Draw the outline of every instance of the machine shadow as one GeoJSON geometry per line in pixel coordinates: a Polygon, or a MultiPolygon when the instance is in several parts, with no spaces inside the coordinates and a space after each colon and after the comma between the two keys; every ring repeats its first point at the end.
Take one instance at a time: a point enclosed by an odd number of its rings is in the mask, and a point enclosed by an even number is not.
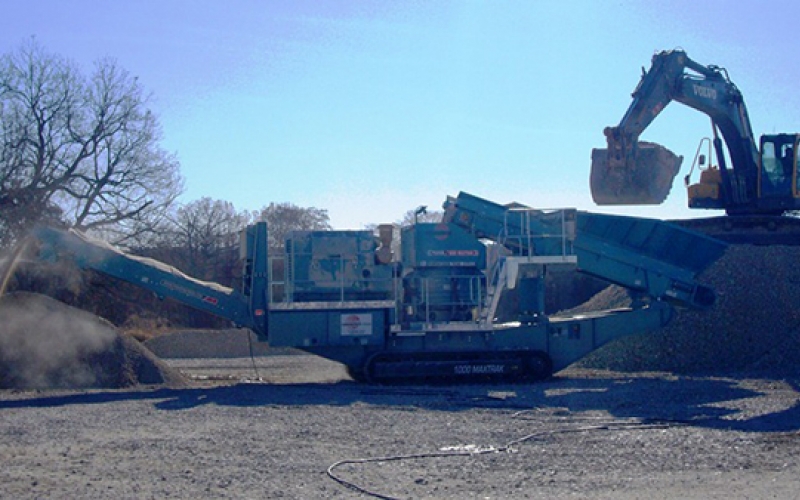
{"type": "MultiPolygon", "coordinates": [[[[240,383],[212,387],[143,389],[81,392],[0,401],[0,411],[5,409],[107,404],[124,401],[152,401],[155,408],[166,411],[179,411],[206,405],[245,407],[282,406],[348,406],[356,403],[369,405],[406,407],[445,413],[485,408],[510,411],[529,410],[561,410],[573,413],[596,411],[606,412],[613,417],[675,422],[691,426],[747,432],[788,432],[800,430],[800,387],[797,381],[785,382],[780,390],[790,392],[780,397],[752,388],[746,379],[733,377],[646,376],[632,374],[630,376],[556,377],[548,381],[528,384],[421,386],[383,386],[358,384],[354,382],[287,384],[240,383]]],[[[778,387],[771,383],[765,387],[778,387]]]]}
{"type": "Polygon", "coordinates": [[[800,384],[795,380],[779,382],[766,379],[758,386],[772,389],[754,389],[752,379],[738,376],[643,376],[630,373],[630,376],[619,376],[604,378],[555,378],[544,392],[543,402],[549,408],[565,408],[571,412],[606,411],[615,417],[659,421],[676,422],[691,426],[747,432],[788,432],[800,430],[800,384]],[[779,391],[790,392],[779,397],[774,393],[779,391]]]}

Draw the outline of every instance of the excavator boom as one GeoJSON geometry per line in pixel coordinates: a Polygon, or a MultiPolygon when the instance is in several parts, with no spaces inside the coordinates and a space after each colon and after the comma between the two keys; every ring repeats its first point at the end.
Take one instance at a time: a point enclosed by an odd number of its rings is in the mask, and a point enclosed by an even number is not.
{"type": "Polygon", "coordinates": [[[754,211],[758,196],[759,149],[752,132],[748,115],[741,93],[722,68],[715,66],[704,66],[690,59],[683,50],[662,51],[654,55],[651,68],[645,72],[632,95],[633,101],[617,126],[604,129],[608,148],[593,150],[590,183],[594,201],[600,205],[660,204],[666,199],[674,179],[680,168],[682,158],[661,145],[639,141],[639,137],[670,102],[677,101],[710,116],[715,134],[719,131],[730,153],[731,169],[722,168],[722,207],[729,211],[754,211]]]}

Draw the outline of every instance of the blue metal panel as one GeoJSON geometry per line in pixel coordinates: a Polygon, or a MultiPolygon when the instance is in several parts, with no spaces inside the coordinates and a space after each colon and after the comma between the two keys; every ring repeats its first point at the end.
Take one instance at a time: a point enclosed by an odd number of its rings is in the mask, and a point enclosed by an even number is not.
{"type": "Polygon", "coordinates": [[[275,346],[308,347],[347,346],[380,346],[384,344],[386,336],[388,311],[384,309],[313,309],[289,308],[287,309],[273,309],[270,313],[270,345],[275,346]]]}
{"type": "Polygon", "coordinates": [[[378,300],[390,298],[393,290],[393,269],[391,265],[377,263],[375,253],[378,244],[371,231],[293,231],[288,237],[286,243],[286,260],[291,281],[292,301],[347,300],[378,300]]]}
{"type": "Polygon", "coordinates": [[[301,347],[306,346],[311,347],[328,345],[328,323],[330,319],[328,311],[317,311],[277,310],[272,309],[270,313],[270,337],[269,342],[271,346],[276,347],[286,346],[293,347],[301,347]]]}
{"type": "Polygon", "coordinates": [[[610,311],[582,316],[553,320],[548,327],[548,344],[547,351],[552,359],[555,370],[563,369],[597,349],[616,339],[636,334],[644,334],[666,325],[672,318],[673,310],[668,304],[661,302],[654,302],[648,307],[643,309],[610,311]]]}
{"type": "Polygon", "coordinates": [[[484,269],[486,264],[486,253],[485,246],[472,235],[468,233],[462,228],[452,224],[418,223],[402,230],[402,259],[404,267],[469,267],[477,269],[484,269]]]}

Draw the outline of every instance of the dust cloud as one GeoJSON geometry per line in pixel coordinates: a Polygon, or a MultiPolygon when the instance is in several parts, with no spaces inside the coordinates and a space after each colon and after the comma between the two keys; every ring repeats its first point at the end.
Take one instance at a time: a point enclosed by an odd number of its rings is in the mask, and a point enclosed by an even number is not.
{"type": "Polygon", "coordinates": [[[73,308],[64,307],[57,301],[33,294],[15,293],[0,298],[0,378],[6,386],[35,388],[54,387],[94,387],[98,381],[96,365],[101,354],[108,351],[114,343],[116,336],[114,330],[97,318],[73,308]]]}
{"type": "MultiPolygon", "coordinates": [[[[0,387],[31,388],[60,387],[88,387],[96,385],[97,377],[89,361],[113,345],[115,333],[88,314],[77,313],[73,310],[43,296],[21,293],[6,295],[7,290],[15,277],[15,272],[19,265],[27,262],[25,251],[31,242],[31,238],[26,238],[9,252],[0,256],[0,387]]],[[[57,281],[62,282],[69,273],[57,272],[57,281]]]]}
{"type": "Polygon", "coordinates": [[[171,369],[135,340],[122,335],[108,322],[88,312],[69,306],[47,296],[23,292],[17,292],[0,297],[0,388],[32,389],[51,388],[116,388],[142,384],[162,384],[179,385],[183,383],[181,375],[171,369]]]}

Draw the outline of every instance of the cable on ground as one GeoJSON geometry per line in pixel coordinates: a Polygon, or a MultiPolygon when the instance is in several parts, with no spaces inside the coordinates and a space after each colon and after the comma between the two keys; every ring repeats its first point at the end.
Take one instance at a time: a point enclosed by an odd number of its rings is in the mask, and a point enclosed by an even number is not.
{"type": "Polygon", "coordinates": [[[445,451],[365,458],[340,460],[327,468],[327,475],[333,480],[347,488],[365,495],[383,500],[399,500],[399,499],[373,491],[342,478],[335,473],[335,469],[344,465],[353,465],[418,459],[484,455],[491,453],[512,453],[516,451],[514,447],[535,438],[561,434],[578,433],[603,430],[609,431],[663,429],[674,427],[682,425],[679,421],[615,421],[572,428],[564,428],[534,432],[513,440],[498,448],[492,447],[479,448],[472,450],[465,450],[445,451]]]}

